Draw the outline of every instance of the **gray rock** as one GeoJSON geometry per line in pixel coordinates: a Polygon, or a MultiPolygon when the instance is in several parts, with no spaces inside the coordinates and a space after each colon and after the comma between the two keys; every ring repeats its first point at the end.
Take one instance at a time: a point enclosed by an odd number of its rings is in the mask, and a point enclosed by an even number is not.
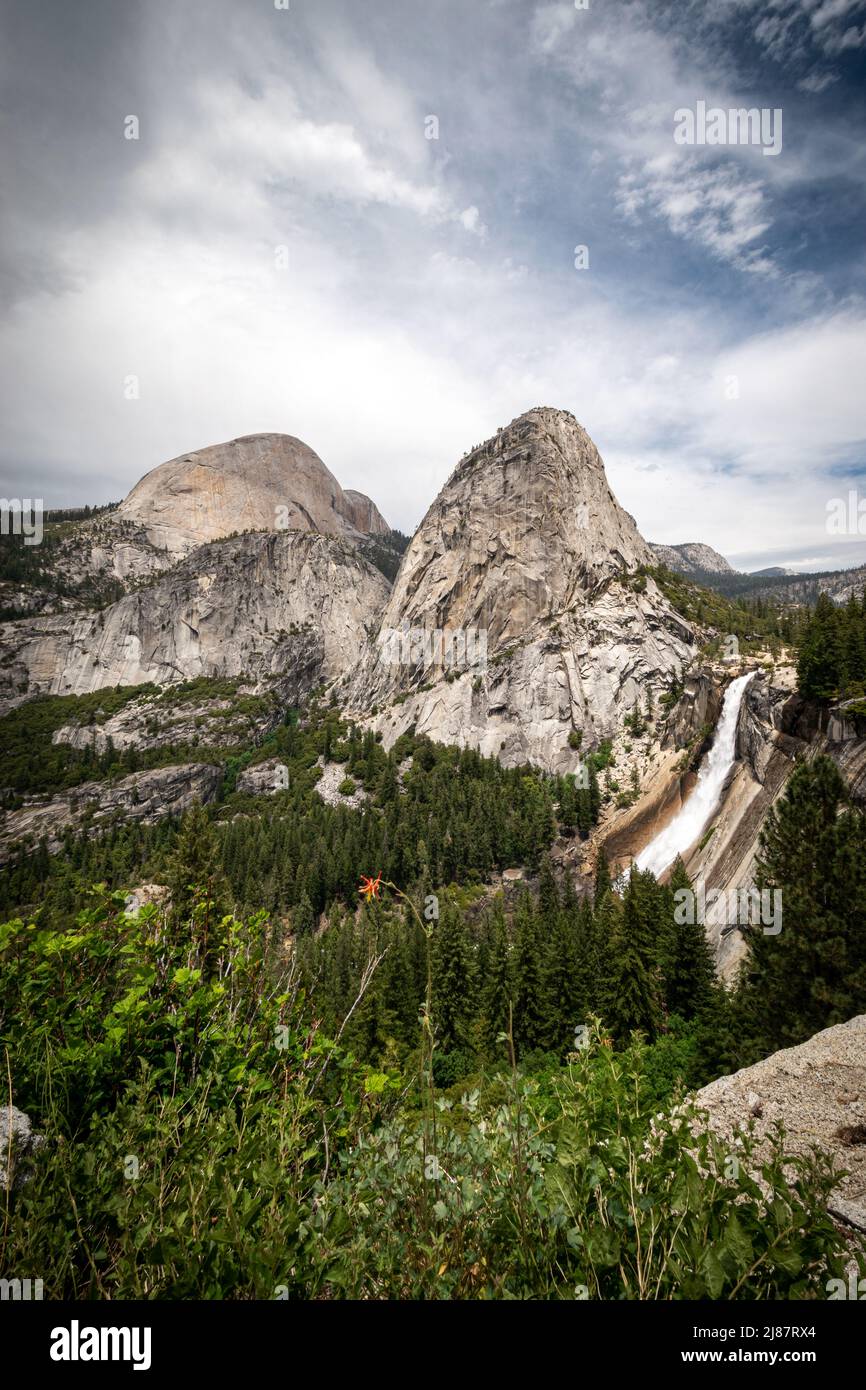
{"type": "Polygon", "coordinates": [[[117,509],[116,517],[141,527],[149,543],[178,557],[207,542],[244,531],[307,530],[336,534],[388,532],[387,524],[369,498],[355,492],[347,494],[314,451],[293,436],[268,433],[245,436],[175,458],[152,470],[134,487],[117,509]]]}
{"type": "Polygon", "coordinates": [[[520,882],[524,880],[525,874],[523,868],[509,868],[502,871],[502,881],[507,884],[509,883],[520,882]]]}
{"type": "Polygon", "coordinates": [[[26,1176],[28,1161],[44,1141],[44,1137],[33,1132],[29,1117],[15,1106],[5,1103],[0,1106],[0,1193],[5,1191],[11,1186],[17,1186],[26,1176]]]}
{"type": "Polygon", "coordinates": [[[274,795],[278,791],[288,789],[288,774],[284,764],[277,758],[271,758],[242,770],[238,776],[236,786],[238,792],[254,795],[274,795]]]}
{"type": "Polygon", "coordinates": [[[682,696],[668,717],[661,743],[662,748],[685,748],[706,727],[715,725],[720,715],[722,704],[722,690],[709,673],[702,672],[685,679],[682,696]]]}
{"type": "Polygon", "coordinates": [[[735,574],[736,572],[725,558],[711,547],[702,543],[684,543],[671,546],[652,543],[651,548],[655,555],[657,562],[665,565],[675,572],[694,576],[702,573],[735,574]]]}
{"type": "Polygon", "coordinates": [[[866,1145],[857,1137],[866,1131],[866,1108],[859,1097],[866,1097],[866,1015],[860,1015],[845,1023],[828,1028],[802,1044],[775,1053],[755,1065],[719,1079],[695,1093],[695,1105],[708,1112],[710,1128],[721,1137],[732,1141],[752,1120],[758,1144],[755,1154],[756,1177],[768,1151],[768,1138],[779,1121],[785,1127],[787,1151],[804,1155],[814,1146],[830,1155],[841,1176],[828,1205],[832,1213],[856,1226],[862,1221],[866,1230],[866,1145]]]}
{"type": "Polygon", "coordinates": [[[21,620],[4,625],[0,638],[0,705],[8,708],[21,698],[22,687],[30,694],[85,694],[107,686],[176,683],[202,677],[242,677],[254,683],[278,682],[285,703],[296,703],[316,685],[356,666],[367,637],[367,626],[376,620],[390,591],[386,579],[346,540],[313,532],[291,531],[280,534],[250,534],[204,545],[147,588],[125,596],[104,610],[21,620]]]}
{"type": "Polygon", "coordinates": [[[636,700],[667,688],[693,656],[693,634],[650,579],[636,580],[637,566],[654,564],[652,552],[610,490],[599,454],[586,432],[568,412],[540,408],[521,417],[462,460],[422,522],[408,548],[381,621],[379,640],[372,642],[343,689],[350,708],[369,717],[388,747],[410,724],[437,741],[475,747],[511,766],[530,760],[555,772],[575,771],[581,755],[567,745],[570,731],[582,730],[584,751],[617,728],[636,700]],[[452,668],[434,648],[410,667],[388,650],[387,633],[403,630],[476,632],[486,634],[486,660],[452,668]]]}
{"type": "Polygon", "coordinates": [[[181,815],[197,800],[205,804],[215,799],[222,782],[222,767],[208,764],[190,763],[138,772],[114,783],[100,782],[86,783],[51,799],[33,802],[18,810],[7,812],[0,817],[0,863],[6,863],[22,845],[34,845],[44,838],[51,854],[60,849],[64,829],[85,825],[102,828],[115,820],[137,821],[150,826],[170,814],[181,815]]]}
{"type": "Polygon", "coordinates": [[[125,912],[130,916],[137,916],[143,907],[149,905],[163,906],[167,901],[169,896],[169,890],[167,886],[159,884],[142,884],[129,891],[125,904],[125,912]]]}
{"type": "Polygon", "coordinates": [[[317,765],[321,770],[321,775],[316,785],[316,791],[325,803],[334,806],[343,806],[359,808],[369,799],[368,794],[360,784],[356,783],[354,791],[348,795],[340,791],[340,786],[348,775],[344,764],[336,763],[324,763],[322,757],[318,757],[317,765]]]}

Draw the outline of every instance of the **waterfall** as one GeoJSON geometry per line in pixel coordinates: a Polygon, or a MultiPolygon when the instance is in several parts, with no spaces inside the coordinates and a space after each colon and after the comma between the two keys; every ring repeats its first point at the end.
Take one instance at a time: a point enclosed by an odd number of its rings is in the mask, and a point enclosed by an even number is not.
{"type": "Polygon", "coordinates": [[[745,689],[755,673],[751,672],[732,681],[725,694],[721,714],[712,746],[701,765],[694,791],[674,819],[637,855],[636,866],[641,870],[651,870],[657,877],[675,860],[678,854],[684,854],[698,840],[717,807],[726,778],[734,761],[738,717],[745,689]]]}

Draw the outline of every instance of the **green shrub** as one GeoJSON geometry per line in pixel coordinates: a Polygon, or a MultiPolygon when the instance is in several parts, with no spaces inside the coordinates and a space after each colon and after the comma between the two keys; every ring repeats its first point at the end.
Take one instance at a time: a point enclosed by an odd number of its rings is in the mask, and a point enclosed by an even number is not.
{"type": "MultiPolygon", "coordinates": [[[[562,1067],[553,1055],[539,1053],[531,1075],[500,1072],[438,1098],[416,1073],[366,1069],[319,1031],[291,974],[278,966],[265,917],[214,920],[208,898],[198,893],[190,920],[180,923],[151,905],[128,917],[121,895],[101,894],[67,931],[48,931],[19,920],[0,926],[0,1045],[8,1051],[13,1097],[45,1137],[28,1180],[10,1195],[0,1234],[0,1268],[38,1269],[48,1298],[340,1298],[806,1298],[823,1296],[827,1278],[843,1276],[846,1246],[824,1210],[836,1178],[825,1158],[786,1159],[780,1138],[761,1169],[766,1192],[747,1173],[752,1141],[746,1135],[736,1163],[691,1110],[657,1113],[692,1045],[684,1029],[650,1049],[637,1040],[618,1053],[594,1024],[590,1044],[562,1067]]],[[[459,1083],[473,1059],[458,1051],[439,1057],[425,1044],[435,1079],[459,1083]]]]}

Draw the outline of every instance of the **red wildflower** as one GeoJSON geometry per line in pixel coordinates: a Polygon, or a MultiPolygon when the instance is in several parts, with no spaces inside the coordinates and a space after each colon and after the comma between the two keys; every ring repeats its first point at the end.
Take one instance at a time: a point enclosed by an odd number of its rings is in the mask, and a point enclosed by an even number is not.
{"type": "Polygon", "coordinates": [[[374,897],[378,897],[382,876],[380,871],[375,879],[361,874],[362,884],[358,891],[366,897],[369,902],[374,897]]]}

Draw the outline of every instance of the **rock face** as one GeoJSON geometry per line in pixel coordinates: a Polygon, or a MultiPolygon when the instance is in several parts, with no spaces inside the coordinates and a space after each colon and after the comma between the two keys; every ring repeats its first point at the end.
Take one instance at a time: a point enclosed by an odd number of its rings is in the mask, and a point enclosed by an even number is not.
{"type": "Polygon", "coordinates": [[[63,830],[84,825],[103,828],[115,820],[135,821],[151,825],[168,815],[181,815],[197,800],[205,804],[215,799],[223,778],[222,767],[201,763],[177,765],[135,773],[114,783],[98,782],[86,783],[48,800],[35,801],[0,817],[0,865],[14,857],[23,841],[34,846],[44,839],[49,853],[56,853],[61,846],[63,830]]]}
{"type": "Polygon", "coordinates": [[[314,451],[295,437],[279,434],[256,434],[199,450],[159,465],[142,478],[119,505],[100,510],[98,514],[58,530],[53,539],[51,562],[54,584],[28,589],[10,581],[0,582],[0,605],[12,617],[69,611],[102,605],[117,597],[118,590],[148,583],[199,547],[212,541],[245,532],[316,531],[361,543],[391,535],[388,525],[368,496],[352,490],[345,491],[314,451]]]}
{"type": "Polygon", "coordinates": [[[8,707],[24,694],[82,694],[113,685],[165,684],[208,676],[243,677],[253,681],[282,680],[286,702],[296,702],[322,679],[331,679],[356,665],[367,637],[367,624],[374,623],[388,596],[388,582],[346,540],[313,532],[291,531],[280,534],[248,534],[203,546],[148,587],[129,594],[103,611],[22,620],[4,625],[1,645],[6,659],[0,671],[0,707],[8,707]]]}
{"type": "Polygon", "coordinates": [[[148,543],[179,557],[204,543],[244,531],[307,530],[328,534],[385,533],[389,528],[370,499],[356,492],[346,493],[313,450],[295,437],[278,434],[254,434],[187,454],[162,464],[143,477],[119,506],[116,517],[140,527],[148,543]]]}
{"type": "Polygon", "coordinates": [[[687,678],[684,683],[682,696],[668,718],[662,746],[682,749],[709,727],[715,726],[722,708],[722,690],[706,671],[687,678]]]}
{"type": "Polygon", "coordinates": [[[722,1138],[731,1139],[752,1120],[762,1147],[756,1153],[759,1162],[765,1154],[763,1143],[779,1121],[785,1126],[787,1151],[806,1154],[813,1145],[830,1154],[839,1170],[849,1169],[848,1176],[841,1176],[828,1208],[831,1212],[866,1232],[866,1014],[825,1030],[798,1046],[780,1051],[753,1066],[721,1078],[695,1093],[695,1104],[708,1112],[710,1128],[722,1138]]]}
{"type": "Polygon", "coordinates": [[[342,494],[349,510],[349,518],[355,530],[366,535],[386,535],[390,533],[390,527],[369,497],[353,489],[345,489],[342,494]]]}
{"type": "Polygon", "coordinates": [[[580,756],[567,745],[570,732],[581,730],[585,749],[609,734],[637,699],[668,688],[692,654],[693,635],[685,621],[675,613],[651,579],[637,575],[638,567],[655,563],[652,552],[610,490],[601,459],[589,436],[569,413],[540,407],[521,417],[463,458],[422,522],[405,555],[382,619],[380,634],[342,690],[352,710],[369,715],[387,746],[412,723],[435,740],[476,747],[510,765],[530,760],[557,772],[576,769],[580,756]],[[448,662],[448,633],[464,634],[468,655],[448,662]]]}
{"type": "Polygon", "coordinates": [[[860,701],[847,701],[826,710],[793,693],[777,713],[777,727],[793,740],[799,740],[808,745],[814,754],[824,753],[835,761],[847,784],[853,800],[862,807],[866,805],[866,719],[856,711],[860,701]]]}
{"type": "Polygon", "coordinates": [[[141,750],[201,745],[211,748],[231,748],[241,744],[253,744],[282,720],[280,697],[283,692],[283,682],[276,682],[266,696],[259,694],[256,687],[239,683],[235,693],[229,698],[185,697],[180,690],[176,702],[171,688],[141,695],[110,716],[102,716],[94,723],[70,723],[55,729],[51,743],[79,749],[91,748],[98,754],[104,754],[111,744],[116,751],[134,747],[141,750]]]}
{"type": "Polygon", "coordinates": [[[663,563],[671,570],[687,575],[700,575],[701,573],[732,574],[736,573],[726,559],[711,547],[701,543],[685,543],[672,546],[652,543],[651,548],[656,558],[656,564],[663,563]]]}
{"type": "Polygon", "coordinates": [[[285,765],[277,758],[270,758],[242,770],[237,776],[236,791],[250,795],[274,795],[279,791],[288,789],[289,784],[285,765]]]}

